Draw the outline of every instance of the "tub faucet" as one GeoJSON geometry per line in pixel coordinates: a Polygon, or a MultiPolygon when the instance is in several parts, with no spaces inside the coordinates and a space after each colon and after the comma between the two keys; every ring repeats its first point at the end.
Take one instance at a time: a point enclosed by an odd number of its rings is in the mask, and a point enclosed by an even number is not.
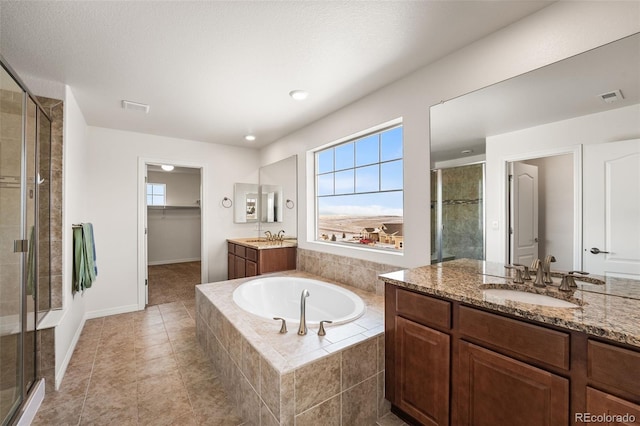
{"type": "Polygon", "coordinates": [[[300,323],[297,335],[307,335],[306,314],[306,298],[310,295],[307,289],[304,289],[301,294],[301,306],[300,323]]]}

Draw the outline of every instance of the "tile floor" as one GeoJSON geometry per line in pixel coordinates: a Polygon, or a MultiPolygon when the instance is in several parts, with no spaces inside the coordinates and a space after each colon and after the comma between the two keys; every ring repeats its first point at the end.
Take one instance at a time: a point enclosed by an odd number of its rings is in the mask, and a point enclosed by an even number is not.
{"type": "Polygon", "coordinates": [[[155,305],[178,301],[190,301],[194,299],[195,285],[201,283],[201,261],[196,261],[192,262],[185,262],[161,265],[148,265],[149,305],[155,305]]]}
{"type": "Polygon", "coordinates": [[[59,391],[47,390],[47,394],[33,425],[240,425],[242,421],[227,398],[204,353],[195,340],[194,301],[184,302],[180,301],[149,307],[143,311],[87,320],[59,391]]]}
{"type": "MultiPolygon", "coordinates": [[[[208,360],[195,339],[195,297],[187,301],[177,301],[151,306],[143,311],[87,320],[59,390],[53,390],[52,384],[48,383],[45,399],[32,425],[60,426],[73,425],[177,425],[217,425],[234,426],[244,424],[227,397],[208,360]]],[[[376,424],[383,426],[401,426],[406,424],[390,413],[376,424]]]]}

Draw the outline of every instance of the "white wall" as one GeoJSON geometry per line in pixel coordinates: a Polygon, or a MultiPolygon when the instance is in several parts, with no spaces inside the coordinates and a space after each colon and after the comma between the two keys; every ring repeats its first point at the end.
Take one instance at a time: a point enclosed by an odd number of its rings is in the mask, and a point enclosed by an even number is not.
{"type": "Polygon", "coordinates": [[[297,196],[296,171],[296,157],[290,157],[276,163],[261,167],[259,173],[260,184],[274,185],[278,185],[282,186],[282,218],[282,222],[272,223],[262,223],[261,228],[262,232],[268,230],[273,233],[277,233],[281,230],[284,230],[286,236],[293,237],[297,236],[297,227],[296,206],[298,205],[297,196]],[[293,202],[293,208],[288,208],[285,201],[289,199],[293,202]]]}
{"type": "Polygon", "coordinates": [[[64,106],[63,143],[63,281],[63,305],[64,315],[55,330],[55,364],[56,388],[59,386],[84,324],[87,298],[88,292],[72,294],[73,243],[72,238],[72,224],[87,221],[87,210],[86,195],[89,188],[86,177],[90,172],[88,165],[87,126],[83,115],[69,86],[65,86],[64,106]]]}
{"type": "Polygon", "coordinates": [[[226,280],[227,266],[226,238],[256,236],[255,224],[233,224],[233,209],[225,209],[220,202],[225,196],[233,197],[233,182],[257,182],[258,154],[255,150],[95,127],[88,127],[88,137],[87,183],[92,192],[84,192],[87,210],[84,220],[93,222],[94,227],[99,275],[93,287],[87,291],[87,310],[90,317],[99,316],[138,309],[139,302],[138,297],[138,175],[139,159],[153,159],[159,162],[203,168],[203,198],[201,202],[207,228],[203,228],[203,238],[208,248],[208,281],[226,280]]]}
{"type": "Polygon", "coordinates": [[[506,233],[505,181],[504,164],[507,158],[517,156],[533,157],[542,155],[549,150],[573,149],[577,146],[610,142],[640,137],[640,105],[634,105],[605,112],[562,121],[487,138],[486,165],[486,217],[487,223],[496,222],[500,225],[496,228],[488,226],[486,234],[487,242],[487,260],[503,262],[506,254],[504,240],[506,233]]]}
{"type": "Polygon", "coordinates": [[[557,2],[542,10],[357,101],[350,105],[266,147],[261,150],[261,164],[268,164],[293,154],[298,154],[298,170],[299,200],[298,207],[299,247],[406,267],[422,265],[430,263],[429,182],[429,107],[440,102],[552,63],[640,31],[640,2],[557,2]],[[307,173],[311,174],[312,163],[307,156],[307,151],[402,116],[404,127],[404,195],[405,251],[403,256],[360,249],[340,247],[313,241],[313,182],[307,178],[307,173]]]}

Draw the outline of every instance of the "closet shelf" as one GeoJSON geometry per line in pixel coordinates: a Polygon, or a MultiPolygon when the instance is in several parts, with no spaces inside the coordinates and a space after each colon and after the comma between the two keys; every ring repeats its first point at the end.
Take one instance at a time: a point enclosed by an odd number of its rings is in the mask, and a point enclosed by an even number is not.
{"type": "Polygon", "coordinates": [[[172,205],[160,206],[154,205],[156,206],[147,206],[148,209],[153,210],[163,210],[182,209],[200,209],[200,206],[196,205],[172,205]]]}

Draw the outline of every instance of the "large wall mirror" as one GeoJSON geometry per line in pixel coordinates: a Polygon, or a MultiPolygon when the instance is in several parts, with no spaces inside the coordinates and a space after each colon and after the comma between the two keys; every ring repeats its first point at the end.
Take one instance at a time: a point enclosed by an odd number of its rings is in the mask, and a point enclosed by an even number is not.
{"type": "Polygon", "coordinates": [[[441,103],[431,108],[432,229],[432,262],[462,257],[469,257],[499,262],[528,264],[534,259],[553,255],[557,262],[552,266],[557,270],[583,269],[594,274],[640,279],[640,109],[640,34],[631,36],[517,77],[441,103]]]}
{"type": "Polygon", "coordinates": [[[266,230],[275,235],[279,233],[288,238],[297,239],[297,157],[295,155],[259,168],[259,183],[234,183],[234,223],[259,223],[258,230],[259,236],[263,236],[266,230]]]}
{"type": "Polygon", "coordinates": [[[285,236],[291,238],[297,238],[297,156],[294,155],[274,163],[261,167],[259,173],[261,209],[260,228],[261,233],[268,231],[272,233],[283,231],[285,236]]]}

